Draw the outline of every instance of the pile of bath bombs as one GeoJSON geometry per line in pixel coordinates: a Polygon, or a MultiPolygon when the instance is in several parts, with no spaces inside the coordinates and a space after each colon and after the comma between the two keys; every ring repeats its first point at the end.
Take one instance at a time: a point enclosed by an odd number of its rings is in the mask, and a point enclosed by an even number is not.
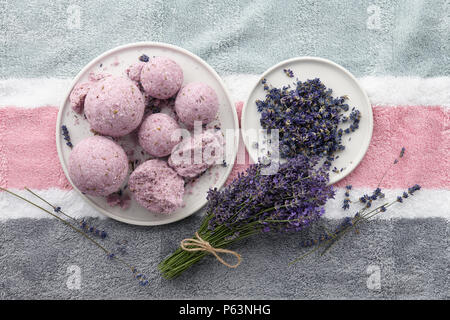
{"type": "Polygon", "coordinates": [[[101,75],[91,75],[87,81],[78,83],[73,89],[69,97],[72,109],[77,113],[84,114],[91,128],[97,135],[86,138],[76,144],[70,154],[68,169],[71,180],[80,191],[90,196],[107,196],[120,190],[128,177],[128,188],[137,203],[154,213],[171,213],[182,206],[186,180],[199,176],[223,157],[224,141],[221,131],[205,130],[200,134],[183,139],[180,129],[191,130],[198,124],[204,127],[216,119],[219,108],[218,94],[208,84],[200,82],[192,82],[183,85],[184,79],[183,70],[179,64],[166,57],[156,57],[150,58],[146,57],[145,61],[140,61],[130,66],[123,76],[101,75]],[[138,143],[151,158],[134,169],[129,176],[129,160],[124,150],[113,138],[119,138],[137,131],[138,143]],[[149,102],[168,100],[173,99],[173,116],[153,110],[146,114],[149,102]],[[214,150],[205,156],[194,159],[195,154],[203,155],[205,150],[214,150]]]}

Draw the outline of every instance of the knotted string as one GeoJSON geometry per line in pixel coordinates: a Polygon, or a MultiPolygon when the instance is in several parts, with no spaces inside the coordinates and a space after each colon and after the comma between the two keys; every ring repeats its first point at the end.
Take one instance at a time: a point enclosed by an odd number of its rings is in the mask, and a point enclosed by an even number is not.
{"type": "Polygon", "coordinates": [[[204,240],[199,236],[198,232],[195,233],[196,238],[183,239],[180,245],[183,250],[188,251],[206,251],[214,255],[219,262],[226,266],[230,268],[236,268],[241,262],[241,255],[231,250],[219,248],[215,248],[210,245],[210,243],[204,240]],[[222,253],[231,254],[238,258],[238,262],[233,265],[229,264],[220,257],[218,253],[222,253]],[[192,248],[188,248],[189,245],[192,248]]]}

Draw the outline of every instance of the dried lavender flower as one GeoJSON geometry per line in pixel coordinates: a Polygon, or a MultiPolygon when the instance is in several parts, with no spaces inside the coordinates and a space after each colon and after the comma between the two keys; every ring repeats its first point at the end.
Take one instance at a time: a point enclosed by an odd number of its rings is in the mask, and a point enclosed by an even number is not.
{"type": "Polygon", "coordinates": [[[284,72],[288,77],[293,78],[294,76],[294,74],[292,70],[290,69],[283,69],[284,72]]]}
{"type": "Polygon", "coordinates": [[[145,54],[142,54],[138,59],[143,62],[147,62],[149,61],[149,57],[145,54]]]}
{"type": "Polygon", "coordinates": [[[351,201],[349,197],[350,197],[350,191],[352,188],[352,186],[351,185],[347,185],[345,188],[346,190],[344,196],[345,194],[345,197],[343,201],[343,206],[341,207],[345,210],[349,209],[351,201]]]}
{"type": "Polygon", "coordinates": [[[66,145],[70,147],[71,148],[73,148],[73,144],[72,144],[69,132],[66,125],[62,125],[61,127],[62,131],[62,135],[63,135],[65,142],[66,140],[66,145]]]}
{"type": "MultiPolygon", "coordinates": [[[[312,80],[303,81],[296,81],[293,88],[286,86],[279,88],[269,87],[264,78],[262,83],[266,92],[265,100],[256,100],[256,106],[261,115],[260,121],[262,128],[268,130],[278,129],[280,136],[280,157],[285,158],[291,158],[298,154],[309,156],[329,156],[337,152],[346,149],[342,142],[342,136],[358,129],[361,115],[359,110],[353,108],[348,117],[343,114],[350,109],[346,101],[348,97],[344,96],[336,98],[332,97],[332,90],[327,88],[318,78],[312,80]],[[350,120],[351,124],[345,129],[339,128],[340,124],[350,120]]],[[[285,70],[286,75],[290,76],[292,70],[285,70]]]]}

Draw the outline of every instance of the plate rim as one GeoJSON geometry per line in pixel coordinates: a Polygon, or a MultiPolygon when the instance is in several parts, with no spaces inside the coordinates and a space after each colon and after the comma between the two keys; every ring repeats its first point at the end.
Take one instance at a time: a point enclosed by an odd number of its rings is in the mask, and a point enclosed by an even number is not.
{"type": "MultiPolygon", "coordinates": [[[[206,200],[195,207],[191,213],[175,217],[168,215],[168,219],[160,221],[142,221],[130,220],[126,218],[117,216],[100,207],[93,201],[85,195],[72,183],[65,163],[63,160],[63,156],[61,148],[61,134],[60,130],[63,111],[72,90],[82,76],[93,66],[106,57],[118,51],[135,47],[149,46],[158,47],[178,51],[189,56],[205,67],[215,78],[224,91],[226,98],[230,104],[235,128],[235,132],[239,130],[239,123],[236,109],[232,100],[228,89],[223,80],[215,70],[204,60],[195,54],[181,47],[175,45],[162,42],[150,41],[143,41],[139,42],[135,42],[122,45],[110,49],[95,57],[82,68],[73,79],[71,83],[59,104],[59,107],[56,124],[56,146],[59,160],[65,175],[71,185],[88,204],[104,215],[117,221],[132,225],[147,226],[152,226],[165,225],[179,221],[195,214],[205,206],[207,202],[206,200]]],[[[235,133],[233,153],[228,164],[227,170],[217,184],[217,188],[222,188],[230,175],[234,165],[237,155],[240,135],[235,133]]]]}
{"type": "Polygon", "coordinates": [[[335,184],[346,177],[357,168],[367,152],[368,148],[369,148],[373,133],[373,112],[371,103],[366,92],[355,76],[342,66],[328,59],[319,57],[309,56],[301,56],[299,57],[289,58],[278,63],[269,68],[260,75],[255,85],[251,87],[243,106],[241,120],[241,135],[246,149],[253,162],[257,162],[250,150],[249,142],[245,138],[243,133],[247,130],[245,119],[246,119],[247,112],[250,99],[253,93],[260,84],[261,80],[268,74],[278,68],[290,63],[301,61],[312,61],[327,64],[337,68],[348,76],[354,81],[358,88],[362,93],[365,101],[369,107],[369,138],[363,146],[364,150],[359,157],[355,159],[351,165],[351,170],[349,170],[343,175],[329,184],[335,184]]]}

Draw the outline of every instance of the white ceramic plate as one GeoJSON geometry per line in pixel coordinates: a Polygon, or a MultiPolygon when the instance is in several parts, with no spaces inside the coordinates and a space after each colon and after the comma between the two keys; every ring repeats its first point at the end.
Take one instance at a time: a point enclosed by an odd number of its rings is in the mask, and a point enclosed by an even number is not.
{"type": "MultiPolygon", "coordinates": [[[[338,153],[340,157],[332,164],[338,169],[338,173],[330,172],[330,184],[334,183],[340,180],[349,174],[359,164],[367,150],[371,139],[373,127],[373,118],[371,105],[366,94],[353,75],[341,66],[331,61],[325,59],[312,57],[300,57],[284,61],[272,67],[262,74],[260,79],[254,86],[247,99],[243,108],[241,123],[243,139],[246,147],[252,160],[256,162],[263,152],[261,145],[261,139],[254,135],[248,134],[252,130],[258,130],[262,129],[260,122],[260,115],[257,109],[255,100],[265,100],[265,93],[261,84],[263,78],[267,78],[267,83],[277,87],[281,87],[293,83],[297,77],[301,81],[316,78],[320,78],[322,82],[327,88],[332,88],[334,97],[346,95],[349,97],[348,103],[351,109],[353,106],[361,112],[361,119],[358,130],[348,135],[343,136],[344,151],[338,153]],[[282,69],[291,69],[294,73],[294,78],[288,78],[282,69]],[[258,143],[259,148],[255,148],[255,142],[258,143]]],[[[348,124],[344,124],[343,128],[347,128],[348,124]]]]}
{"type": "MultiPolygon", "coordinates": [[[[80,81],[86,81],[90,73],[106,73],[114,75],[125,75],[126,68],[137,62],[142,53],[150,57],[155,56],[166,56],[177,62],[182,67],[184,74],[184,83],[196,81],[204,82],[211,86],[217,93],[220,105],[218,117],[222,131],[233,129],[237,131],[239,127],[235,108],[222,80],[214,70],[199,57],[184,49],[168,44],[152,42],[142,42],[121,46],[106,52],[93,60],[81,70],[72,83],[60,107],[57,120],[56,137],[57,149],[61,164],[68,180],[72,183],[68,175],[67,164],[71,149],[66,145],[61,133],[61,125],[67,125],[73,145],[75,145],[84,138],[93,135],[85,118],[76,114],[70,107],[68,97],[74,85],[80,81]]],[[[132,200],[131,207],[125,210],[117,206],[112,208],[103,197],[94,197],[85,195],[80,192],[81,196],[90,204],[104,214],[119,221],[137,225],[160,225],[174,222],[189,216],[205,205],[207,192],[212,187],[220,188],[224,184],[232,169],[236,155],[239,135],[235,134],[232,139],[227,141],[226,160],[227,166],[215,165],[193,183],[188,185],[183,199],[184,205],[172,214],[163,214],[151,213],[132,200]]],[[[136,153],[140,153],[141,149],[137,146],[136,153]]]]}

